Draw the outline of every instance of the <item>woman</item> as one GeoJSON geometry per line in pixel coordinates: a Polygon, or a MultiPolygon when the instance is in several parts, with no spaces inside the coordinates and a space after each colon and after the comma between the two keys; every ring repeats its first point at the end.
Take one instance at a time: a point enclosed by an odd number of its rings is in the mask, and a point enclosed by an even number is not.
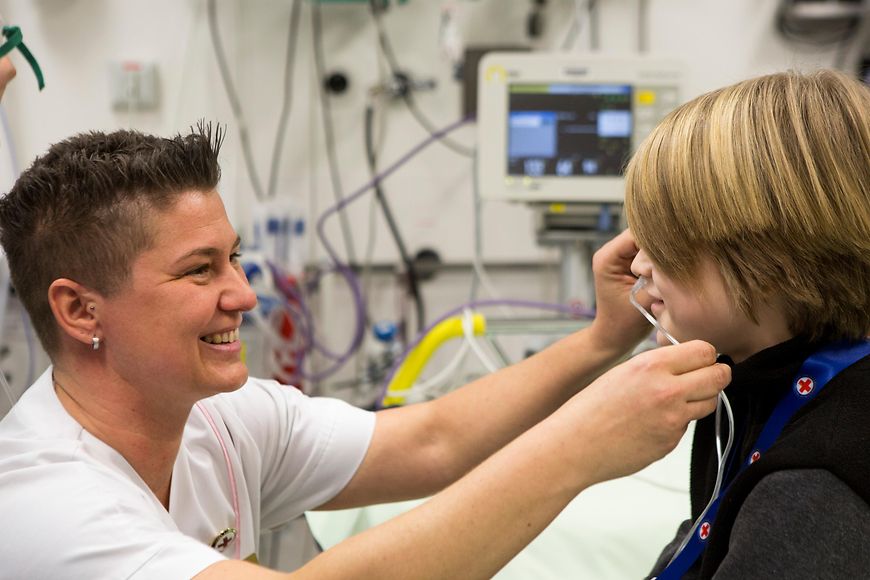
{"type": "Polygon", "coordinates": [[[256,305],[239,263],[239,243],[217,192],[220,134],[202,127],[190,135],[164,139],[127,131],[80,135],[55,145],[24,174],[0,204],[0,238],[9,259],[13,281],[53,364],[0,424],[0,511],[21,524],[19,534],[0,546],[1,573],[16,577],[142,577],[255,578],[272,573],[238,559],[256,559],[259,531],[279,526],[310,509],[342,508],[429,495],[448,488],[421,507],[321,554],[297,573],[319,577],[489,577],[523,547],[581,490],[596,482],[632,472],[674,448],[689,420],[708,414],[730,374],[709,345],[698,342],[638,357],[596,379],[644,335],[643,323],[627,302],[634,243],[625,234],[598,253],[596,267],[600,298],[599,315],[591,327],[516,366],[484,378],[437,401],[372,414],[333,400],[308,398],[275,382],[250,379],[239,355],[238,331],[243,313],[256,305]]]}

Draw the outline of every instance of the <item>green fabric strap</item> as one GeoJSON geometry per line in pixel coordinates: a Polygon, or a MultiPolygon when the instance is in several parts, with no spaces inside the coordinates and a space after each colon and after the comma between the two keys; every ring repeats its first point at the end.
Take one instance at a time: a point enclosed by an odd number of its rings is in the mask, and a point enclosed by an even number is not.
{"type": "Polygon", "coordinates": [[[43,89],[45,85],[43,75],[38,63],[33,55],[23,42],[23,36],[19,27],[15,26],[3,26],[2,31],[3,35],[8,39],[0,48],[0,58],[6,55],[15,48],[18,48],[31,67],[37,79],[39,90],[43,89]]]}

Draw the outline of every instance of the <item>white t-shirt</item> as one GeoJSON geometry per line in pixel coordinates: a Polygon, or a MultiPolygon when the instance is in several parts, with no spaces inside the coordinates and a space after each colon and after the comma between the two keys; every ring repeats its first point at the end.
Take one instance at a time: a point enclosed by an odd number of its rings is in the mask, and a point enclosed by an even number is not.
{"type": "Polygon", "coordinates": [[[0,520],[4,529],[0,543],[0,579],[190,578],[224,557],[247,557],[256,552],[260,532],[278,527],[335,497],[352,477],[365,456],[374,427],[374,414],[331,399],[306,397],[294,388],[252,378],[236,392],[210,397],[192,408],[173,470],[169,513],[121,455],[83,429],[62,407],[54,391],[49,367],[0,423],[0,520]],[[210,546],[226,528],[236,528],[239,535],[220,552],[210,546]]]}

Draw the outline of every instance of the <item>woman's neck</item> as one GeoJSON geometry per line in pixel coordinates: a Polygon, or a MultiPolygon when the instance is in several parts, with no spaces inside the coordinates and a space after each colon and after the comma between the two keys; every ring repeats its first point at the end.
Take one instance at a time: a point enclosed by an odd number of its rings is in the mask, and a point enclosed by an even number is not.
{"type": "Polygon", "coordinates": [[[185,409],[159,402],[152,402],[145,399],[134,389],[120,381],[107,381],[96,377],[86,378],[55,368],[53,374],[54,388],[60,402],[66,411],[89,433],[120,453],[147,485],[162,504],[168,509],[172,473],[190,408],[185,409]]]}

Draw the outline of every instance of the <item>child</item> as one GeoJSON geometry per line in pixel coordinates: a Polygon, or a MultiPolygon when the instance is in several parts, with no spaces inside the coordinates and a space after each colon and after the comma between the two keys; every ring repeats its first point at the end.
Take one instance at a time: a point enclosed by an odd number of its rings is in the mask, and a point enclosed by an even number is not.
{"type": "MultiPolygon", "coordinates": [[[[653,313],[662,327],[679,341],[703,338],[734,360],[733,381],[726,391],[734,413],[734,445],[726,461],[719,502],[704,514],[717,482],[716,426],[711,416],[697,423],[690,472],[691,522],[685,522],[652,570],[658,578],[729,578],[866,577],[870,568],[870,552],[866,545],[870,524],[870,344],[864,339],[870,329],[870,89],[853,79],[831,70],[809,74],[783,73],[756,78],[703,95],[674,111],[643,143],[627,167],[625,212],[640,251],[631,268],[637,276],[647,278],[653,313]],[[821,365],[836,375],[827,383],[811,371],[821,365]]],[[[727,438],[727,421],[718,436],[727,438]]]]}

